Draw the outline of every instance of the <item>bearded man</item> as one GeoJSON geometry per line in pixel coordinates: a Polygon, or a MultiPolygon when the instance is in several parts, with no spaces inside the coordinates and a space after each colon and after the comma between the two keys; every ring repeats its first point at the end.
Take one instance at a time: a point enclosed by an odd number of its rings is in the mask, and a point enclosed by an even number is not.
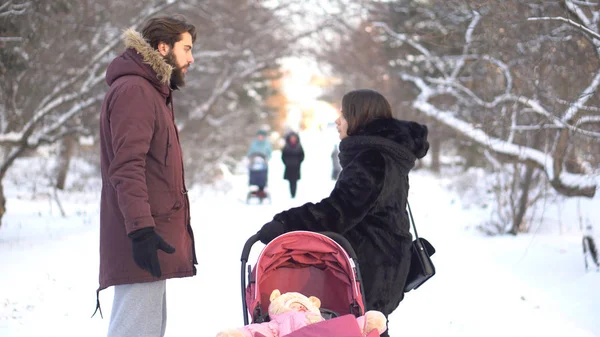
{"type": "Polygon", "coordinates": [[[183,87],[186,71],[193,62],[192,47],[196,37],[195,27],[180,16],[151,18],[140,33],[131,29],[124,32],[125,51],[111,62],[106,73],[106,80],[109,87],[102,106],[100,124],[102,190],[100,216],[100,261],[98,293],[107,287],[114,286],[114,297],[108,333],[109,337],[130,336],[164,336],[166,324],[166,279],[196,275],[196,259],[193,235],[190,223],[189,201],[185,184],[182,155],[173,107],[173,90],[183,87]]]}

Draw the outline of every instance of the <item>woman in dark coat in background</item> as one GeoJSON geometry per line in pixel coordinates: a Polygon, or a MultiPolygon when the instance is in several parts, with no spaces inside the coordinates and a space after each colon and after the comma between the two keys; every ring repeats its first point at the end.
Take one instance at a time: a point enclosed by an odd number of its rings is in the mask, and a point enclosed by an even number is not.
{"type": "Polygon", "coordinates": [[[291,132],[286,137],[286,143],[282,151],[282,160],[285,166],[284,179],[289,181],[290,193],[292,198],[296,198],[297,182],[300,178],[300,172],[301,164],[304,159],[304,152],[297,133],[291,132]]]}
{"type": "MultiPolygon", "coordinates": [[[[388,102],[381,94],[372,90],[357,90],[348,93],[343,97],[341,115],[336,121],[341,140],[339,156],[342,169],[337,182],[330,196],[317,203],[311,203],[279,213],[258,232],[261,242],[266,243],[284,233],[297,230],[330,231],[343,235],[351,244],[357,254],[363,282],[366,300],[366,310],[378,310],[388,317],[398,306],[404,295],[404,287],[410,266],[411,250],[411,237],[406,209],[409,185],[408,175],[418,158],[424,157],[429,147],[427,140],[427,127],[418,123],[394,119],[388,102]]],[[[389,336],[388,330],[381,336],[389,336]]]]}

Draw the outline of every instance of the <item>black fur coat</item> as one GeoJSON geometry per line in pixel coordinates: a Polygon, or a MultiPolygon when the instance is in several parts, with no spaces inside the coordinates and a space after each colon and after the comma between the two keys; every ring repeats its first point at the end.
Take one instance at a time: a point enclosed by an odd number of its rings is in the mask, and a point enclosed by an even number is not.
{"type": "Polygon", "coordinates": [[[410,263],[410,249],[411,237],[406,207],[409,186],[408,179],[409,172],[414,166],[416,159],[424,157],[429,147],[426,126],[412,122],[393,119],[376,119],[340,142],[340,162],[343,168],[336,184],[330,196],[317,203],[311,203],[277,214],[273,219],[283,223],[285,231],[301,230],[318,231],[332,231],[342,234],[351,244],[357,253],[365,291],[367,310],[379,310],[387,316],[397,307],[403,297],[403,291],[410,263]]]}

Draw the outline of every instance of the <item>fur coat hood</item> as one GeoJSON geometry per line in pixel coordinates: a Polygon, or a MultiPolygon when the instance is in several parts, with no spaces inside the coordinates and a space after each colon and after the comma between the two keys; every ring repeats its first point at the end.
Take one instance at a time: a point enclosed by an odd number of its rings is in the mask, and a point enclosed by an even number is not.
{"type": "Polygon", "coordinates": [[[162,55],[156,50],[144,39],[140,33],[132,29],[129,29],[123,32],[123,39],[126,47],[126,51],[114,60],[109,66],[106,73],[106,81],[109,86],[118,78],[129,75],[140,76],[152,83],[166,98],[170,93],[169,85],[173,67],[167,63],[162,55]]]}
{"type": "Polygon", "coordinates": [[[417,158],[423,158],[426,154],[429,148],[429,144],[427,140],[428,130],[426,126],[410,121],[406,121],[386,118],[374,120],[361,127],[351,135],[343,139],[340,144],[340,162],[343,168],[359,153],[364,150],[373,149],[386,153],[396,160],[397,164],[401,166],[404,173],[408,173],[412,169],[417,158]]]}

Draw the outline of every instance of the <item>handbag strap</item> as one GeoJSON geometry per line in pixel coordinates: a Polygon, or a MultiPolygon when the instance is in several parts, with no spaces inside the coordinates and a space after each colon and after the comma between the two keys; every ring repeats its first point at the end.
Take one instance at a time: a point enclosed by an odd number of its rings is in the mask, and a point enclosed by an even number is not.
{"type": "Polygon", "coordinates": [[[417,231],[414,220],[411,210],[410,204],[409,203],[407,199],[407,207],[409,214],[410,219],[413,229],[415,236],[415,240],[418,240],[419,237],[417,231]]]}

